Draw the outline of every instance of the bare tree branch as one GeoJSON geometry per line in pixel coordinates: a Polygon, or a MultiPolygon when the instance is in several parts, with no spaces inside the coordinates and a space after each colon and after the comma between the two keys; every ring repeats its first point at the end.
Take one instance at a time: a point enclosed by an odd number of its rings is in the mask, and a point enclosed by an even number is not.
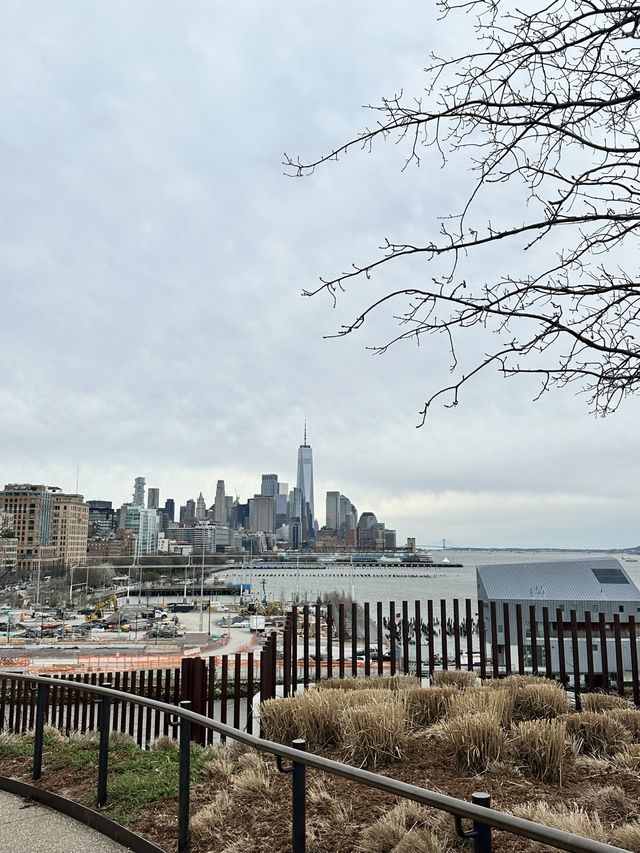
{"type": "Polygon", "coordinates": [[[539,394],[574,383],[587,395],[592,411],[605,415],[640,386],[640,288],[637,264],[628,260],[637,248],[640,212],[640,2],[609,3],[586,0],[552,0],[543,8],[527,13],[502,0],[440,1],[441,16],[462,12],[475,14],[478,51],[463,57],[432,59],[424,101],[401,93],[369,108],[376,115],[376,124],[313,161],[284,156],[287,173],[300,178],[356,147],[372,152],[378,140],[394,139],[407,147],[402,169],[436,151],[446,167],[464,157],[474,177],[464,204],[458,213],[442,211],[437,232],[422,245],[385,240],[378,255],[339,275],[321,279],[318,288],[304,292],[310,296],[326,291],[334,301],[343,289],[383,271],[393,262],[417,256],[428,262],[449,258],[449,268],[431,277],[429,285],[391,291],[366,306],[353,321],[342,326],[336,334],[341,337],[360,328],[371,314],[401,300],[407,303],[403,311],[391,313],[401,330],[373,350],[381,354],[397,343],[442,334],[451,359],[452,382],[429,396],[422,411],[422,423],[435,399],[456,406],[463,386],[488,367],[506,376],[533,375],[540,377],[539,394]],[[527,273],[504,272],[492,281],[457,273],[461,263],[502,244],[537,252],[549,244],[542,270],[531,260],[527,273]],[[490,202],[498,184],[515,183],[522,187],[521,204],[507,220],[502,210],[496,224],[478,218],[477,208],[490,202]],[[494,336],[493,344],[465,373],[457,351],[468,329],[475,326],[494,336]]]}

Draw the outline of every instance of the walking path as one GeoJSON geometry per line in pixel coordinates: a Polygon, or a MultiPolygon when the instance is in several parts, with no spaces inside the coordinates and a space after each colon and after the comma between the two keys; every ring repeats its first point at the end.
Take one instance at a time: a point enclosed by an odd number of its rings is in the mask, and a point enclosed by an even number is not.
{"type": "Polygon", "coordinates": [[[93,850],[103,853],[125,853],[128,849],[114,842],[100,833],[87,827],[71,818],[47,807],[0,790],[0,850],[16,853],[70,853],[70,851],[93,850]]]}

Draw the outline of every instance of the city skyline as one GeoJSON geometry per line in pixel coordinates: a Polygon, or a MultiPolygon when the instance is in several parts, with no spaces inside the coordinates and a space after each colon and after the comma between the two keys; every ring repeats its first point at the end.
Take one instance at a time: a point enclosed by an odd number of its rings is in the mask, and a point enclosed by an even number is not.
{"type": "MultiPolygon", "coordinates": [[[[378,144],[301,181],[283,176],[283,152],[308,158],[327,152],[373,119],[361,106],[401,90],[420,94],[430,51],[456,52],[466,37],[464,16],[435,25],[436,9],[414,0],[393,8],[380,0],[301,5],[290,0],[244,6],[174,8],[145,0],[97,6],[88,17],[81,4],[14,4],[0,35],[0,102],[4,116],[0,176],[9,217],[3,227],[0,275],[4,284],[0,328],[4,357],[0,386],[0,470],[5,482],[47,482],[76,490],[91,499],[109,498],[117,505],[131,499],[133,477],[140,475],[179,505],[201,492],[211,506],[218,478],[225,478],[228,494],[258,494],[261,473],[276,472],[291,485],[296,484],[295,456],[305,416],[312,426],[316,513],[327,490],[338,490],[398,531],[428,545],[443,539],[464,547],[625,547],[637,543],[640,496],[640,400],[632,398],[607,420],[591,418],[569,388],[535,402],[537,381],[505,381],[490,373],[468,388],[456,409],[434,407],[425,428],[415,429],[427,391],[449,375],[449,358],[438,348],[406,342],[378,358],[369,349],[389,339],[396,327],[375,314],[357,336],[327,340],[361,312],[363,293],[349,287],[337,301],[302,298],[300,292],[372,255],[388,236],[420,240],[435,224],[432,211],[458,207],[468,163],[460,162],[460,183],[426,149],[422,168],[405,169],[401,145],[378,144]]],[[[383,293],[393,281],[418,288],[427,272],[418,260],[367,282],[367,298],[383,293]]],[[[520,263],[521,253],[504,250],[505,273],[520,263]]]]}

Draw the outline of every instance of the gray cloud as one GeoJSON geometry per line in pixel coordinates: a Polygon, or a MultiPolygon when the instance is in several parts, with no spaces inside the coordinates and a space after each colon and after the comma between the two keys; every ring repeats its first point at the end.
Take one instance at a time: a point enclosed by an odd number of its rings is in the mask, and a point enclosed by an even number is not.
{"type": "MultiPolygon", "coordinates": [[[[623,545],[635,541],[638,474],[637,403],[604,422],[591,419],[573,396],[555,394],[532,406],[536,386],[486,377],[468,390],[460,409],[435,411],[427,428],[414,430],[422,400],[448,373],[447,353],[434,346],[402,346],[377,359],[364,349],[388,337],[394,326],[380,315],[354,339],[322,340],[359,312],[366,298],[390,285],[432,274],[419,263],[399,267],[343,295],[335,311],[325,298],[302,299],[300,290],[370,254],[386,235],[422,239],[435,214],[456,206],[467,180],[463,168],[446,175],[435,160],[401,173],[402,153],[394,144],[378,146],[372,155],[354,152],[303,182],[283,177],[282,152],[317,155],[374,119],[360,108],[403,87],[419,90],[430,49],[446,51],[463,36],[450,23],[437,30],[425,4],[252,2],[236,7],[206,3],[154,3],[8,3],[0,44],[0,184],[3,200],[0,224],[2,374],[0,380],[0,470],[5,481],[45,481],[72,488],[80,464],[80,485],[87,497],[126,500],[137,473],[180,502],[202,490],[211,501],[218,476],[243,497],[257,489],[262,471],[275,471],[292,483],[303,418],[308,418],[316,460],[317,505],[327,488],[341,488],[362,509],[372,509],[402,536],[415,533],[422,542],[446,537],[459,544],[623,545]]],[[[487,274],[480,258],[474,274],[487,274]]]]}

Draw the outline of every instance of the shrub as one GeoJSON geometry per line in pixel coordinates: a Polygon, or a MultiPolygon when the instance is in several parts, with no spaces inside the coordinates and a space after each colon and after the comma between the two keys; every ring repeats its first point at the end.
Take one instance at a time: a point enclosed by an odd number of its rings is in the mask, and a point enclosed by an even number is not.
{"type": "Polygon", "coordinates": [[[623,697],[606,693],[596,693],[587,693],[581,697],[581,703],[583,711],[598,712],[603,712],[615,709],[632,709],[630,703],[623,697]]]}
{"type": "Polygon", "coordinates": [[[614,828],[611,833],[610,843],[633,853],[640,853],[640,821],[634,821],[626,823],[614,828]]]}
{"type": "Polygon", "coordinates": [[[555,682],[544,680],[544,681],[523,683],[514,694],[513,716],[516,721],[539,719],[551,719],[569,712],[569,697],[563,688],[555,682]]]}
{"type": "Polygon", "coordinates": [[[449,699],[457,692],[455,687],[438,687],[422,688],[418,687],[403,691],[402,696],[409,726],[413,728],[422,728],[433,724],[441,719],[447,714],[449,707],[449,699]]]}
{"type": "Polygon", "coordinates": [[[341,717],[342,744],[347,760],[360,766],[375,766],[403,757],[408,743],[408,730],[404,708],[400,703],[378,703],[346,708],[341,717]]]}
{"type": "Polygon", "coordinates": [[[478,685],[478,676],[473,671],[457,670],[443,670],[434,672],[432,679],[433,685],[439,687],[452,687],[461,690],[478,685]]]}
{"type": "Polygon", "coordinates": [[[463,769],[475,772],[482,772],[487,769],[489,764],[499,759],[504,745],[505,736],[495,715],[488,711],[479,711],[474,713],[456,717],[442,724],[442,733],[443,739],[450,748],[459,767],[463,769]]]}
{"type": "Polygon", "coordinates": [[[626,729],[614,718],[605,714],[587,711],[568,715],[566,723],[568,734],[574,737],[579,752],[598,757],[609,757],[623,750],[628,744],[631,738],[626,729]]]}
{"type": "Polygon", "coordinates": [[[566,725],[564,721],[555,720],[532,720],[520,722],[514,730],[509,743],[512,752],[518,764],[524,765],[532,776],[546,782],[557,782],[562,785],[562,773],[567,754],[566,739],[566,725]]]}

